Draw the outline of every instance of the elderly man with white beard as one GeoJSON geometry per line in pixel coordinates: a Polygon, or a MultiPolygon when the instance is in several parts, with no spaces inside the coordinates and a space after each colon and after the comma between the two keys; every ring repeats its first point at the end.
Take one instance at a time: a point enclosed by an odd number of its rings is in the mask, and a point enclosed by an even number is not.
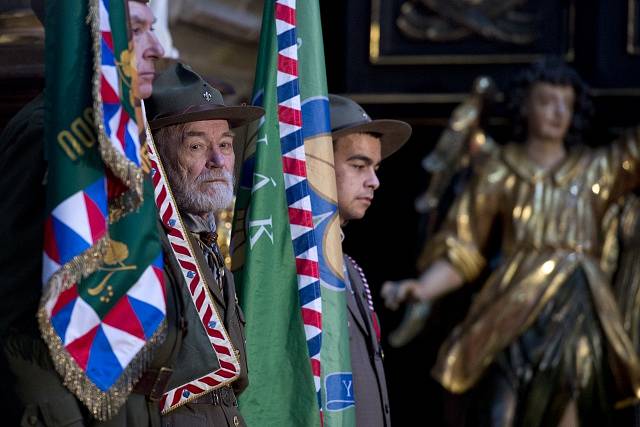
{"type": "Polygon", "coordinates": [[[171,408],[163,417],[163,426],[197,425],[234,426],[245,425],[238,410],[236,396],[246,388],[248,383],[244,335],[244,319],[237,300],[232,275],[225,267],[216,241],[215,222],[215,211],[229,207],[233,199],[234,133],[229,129],[259,118],[264,113],[261,108],[246,106],[226,106],[219,91],[212,87],[188,66],[177,63],[159,76],[154,83],[153,95],[145,103],[147,116],[159,158],[163,165],[167,180],[188,235],[195,261],[202,267],[202,278],[209,290],[220,318],[223,322],[240,365],[240,375],[235,381],[207,393],[189,392],[185,385],[215,370],[218,362],[211,355],[211,345],[202,328],[197,327],[200,320],[190,299],[186,282],[166,234],[169,230],[166,224],[162,223],[165,233],[161,233],[165,260],[165,272],[173,290],[179,289],[182,297],[185,321],[182,333],[183,339],[167,390],[185,387],[179,404],[171,408]]]}

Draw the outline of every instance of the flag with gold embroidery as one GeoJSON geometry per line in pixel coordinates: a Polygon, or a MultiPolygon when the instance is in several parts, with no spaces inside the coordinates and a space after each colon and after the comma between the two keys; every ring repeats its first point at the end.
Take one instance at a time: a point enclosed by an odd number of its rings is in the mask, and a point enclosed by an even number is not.
{"type": "Polygon", "coordinates": [[[87,407],[95,418],[105,421],[118,411],[151,359],[154,349],[164,339],[166,308],[161,246],[156,231],[156,213],[144,145],[139,136],[143,123],[132,85],[136,78],[133,47],[129,36],[126,0],[96,0],[84,1],[52,0],[47,2],[46,33],[45,153],[48,162],[45,234],[43,253],[43,295],[38,315],[41,332],[50,350],[52,359],[65,384],[87,407]]]}

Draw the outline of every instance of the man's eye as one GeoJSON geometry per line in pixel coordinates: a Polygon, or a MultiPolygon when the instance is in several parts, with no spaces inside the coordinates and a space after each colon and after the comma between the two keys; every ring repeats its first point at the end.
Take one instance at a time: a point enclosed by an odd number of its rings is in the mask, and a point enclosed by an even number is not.
{"type": "Polygon", "coordinates": [[[352,168],[353,167],[358,170],[361,170],[365,168],[365,165],[361,164],[352,164],[352,168]]]}
{"type": "Polygon", "coordinates": [[[197,150],[202,146],[199,144],[191,144],[190,147],[191,150],[193,151],[197,150]]]}
{"type": "Polygon", "coordinates": [[[142,28],[138,26],[134,26],[136,27],[132,27],[132,32],[134,35],[138,35],[142,32],[142,28]]]}

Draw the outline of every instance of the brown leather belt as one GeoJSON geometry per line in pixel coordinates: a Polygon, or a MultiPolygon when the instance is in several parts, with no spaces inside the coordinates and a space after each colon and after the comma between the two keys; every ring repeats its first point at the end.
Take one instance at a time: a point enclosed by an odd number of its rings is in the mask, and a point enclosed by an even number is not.
{"type": "Polygon", "coordinates": [[[235,394],[233,390],[230,386],[225,386],[218,389],[212,391],[197,398],[189,403],[217,405],[232,406],[238,406],[235,394]]]}
{"type": "Polygon", "coordinates": [[[135,385],[132,391],[135,393],[145,395],[152,401],[159,401],[166,390],[168,382],[173,372],[170,368],[163,367],[159,369],[148,369],[135,385]]]}

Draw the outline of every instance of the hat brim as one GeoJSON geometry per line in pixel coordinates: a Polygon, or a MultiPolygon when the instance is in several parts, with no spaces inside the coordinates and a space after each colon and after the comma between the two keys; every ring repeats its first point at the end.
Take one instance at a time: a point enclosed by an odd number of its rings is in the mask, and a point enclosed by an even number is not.
{"type": "Polygon", "coordinates": [[[264,115],[264,108],[253,106],[213,106],[207,105],[205,106],[196,106],[180,112],[170,113],[149,120],[150,129],[155,130],[167,126],[191,122],[207,120],[228,120],[230,128],[235,128],[249,123],[260,118],[264,115]]]}
{"type": "Polygon", "coordinates": [[[403,121],[384,119],[380,119],[366,122],[336,130],[332,132],[332,137],[335,139],[351,134],[358,133],[375,133],[380,135],[381,145],[381,155],[382,159],[386,158],[402,147],[408,140],[412,133],[412,127],[403,121]]]}

